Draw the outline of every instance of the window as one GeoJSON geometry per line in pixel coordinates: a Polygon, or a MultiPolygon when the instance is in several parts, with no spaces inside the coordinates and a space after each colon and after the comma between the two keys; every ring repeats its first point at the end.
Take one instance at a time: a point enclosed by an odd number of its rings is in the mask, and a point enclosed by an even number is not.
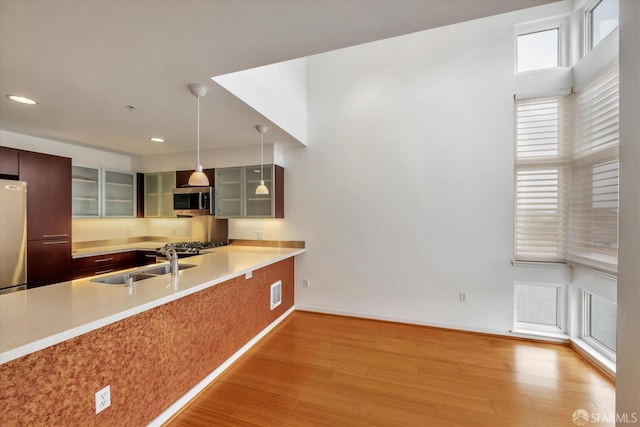
{"type": "Polygon", "coordinates": [[[591,8],[587,9],[586,16],[586,22],[588,46],[589,50],[595,47],[619,26],[619,0],[598,0],[591,8]]]}
{"type": "Polygon", "coordinates": [[[516,101],[515,123],[516,133],[515,197],[514,242],[515,260],[538,261],[563,261],[565,256],[568,210],[567,195],[569,167],[568,169],[570,138],[570,104],[567,96],[551,97],[516,101]]]}
{"type": "Polygon", "coordinates": [[[514,258],[520,261],[543,261],[552,262],[565,261],[615,276],[617,269],[619,134],[619,118],[618,69],[617,64],[570,97],[553,97],[517,100],[515,107],[515,159],[514,258]]]}
{"type": "Polygon", "coordinates": [[[602,353],[606,355],[615,360],[616,346],[616,333],[617,307],[615,303],[583,290],[583,339],[602,353]]]}
{"type": "Polygon", "coordinates": [[[515,329],[534,330],[559,333],[564,331],[564,288],[560,285],[525,283],[516,282],[515,291],[515,329]]]}
{"type": "Polygon", "coordinates": [[[559,32],[559,28],[545,30],[524,34],[517,35],[517,72],[523,72],[546,69],[555,68],[559,66],[559,57],[560,52],[559,45],[560,39],[559,32]]]}
{"type": "Polygon", "coordinates": [[[570,233],[568,260],[572,263],[615,275],[617,271],[618,225],[619,115],[618,66],[616,66],[597,78],[574,95],[574,129],[572,175],[572,190],[569,225],[570,233]]]}

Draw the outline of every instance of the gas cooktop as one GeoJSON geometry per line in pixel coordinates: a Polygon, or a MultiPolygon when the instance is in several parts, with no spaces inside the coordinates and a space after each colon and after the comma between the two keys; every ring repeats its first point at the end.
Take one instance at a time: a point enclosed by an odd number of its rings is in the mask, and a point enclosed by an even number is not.
{"type": "MultiPolygon", "coordinates": [[[[226,243],[222,242],[206,242],[188,241],[182,242],[170,243],[164,246],[172,246],[176,251],[179,257],[184,257],[198,255],[200,254],[200,250],[209,249],[226,245],[226,243]]],[[[164,248],[156,248],[156,252],[157,256],[164,256],[161,251],[164,248]]]]}

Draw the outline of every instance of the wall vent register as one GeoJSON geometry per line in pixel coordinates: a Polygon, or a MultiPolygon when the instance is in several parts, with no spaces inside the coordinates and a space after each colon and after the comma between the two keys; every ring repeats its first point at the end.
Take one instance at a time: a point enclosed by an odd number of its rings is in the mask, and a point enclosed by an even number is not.
{"type": "Polygon", "coordinates": [[[280,280],[270,285],[270,306],[271,310],[272,310],[279,306],[282,302],[282,283],[280,280]]]}

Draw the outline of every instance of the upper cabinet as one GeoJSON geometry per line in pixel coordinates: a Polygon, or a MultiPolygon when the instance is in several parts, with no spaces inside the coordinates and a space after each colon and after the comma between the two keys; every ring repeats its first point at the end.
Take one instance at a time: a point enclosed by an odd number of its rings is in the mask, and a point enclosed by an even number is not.
{"type": "Polygon", "coordinates": [[[136,173],[114,171],[85,166],[73,165],[72,172],[72,196],[73,216],[78,218],[87,217],[135,217],[137,203],[136,173]]]}
{"type": "Polygon", "coordinates": [[[145,217],[175,217],[173,210],[173,190],[176,186],[176,172],[164,172],[162,173],[150,173],[144,174],[145,213],[145,217]]]}
{"type": "Polygon", "coordinates": [[[99,217],[101,212],[100,181],[100,169],[97,168],[74,165],[72,167],[72,209],[73,217],[99,217]]]}
{"type": "Polygon", "coordinates": [[[19,150],[17,149],[6,147],[0,147],[0,177],[4,176],[13,177],[17,177],[19,174],[19,150]]]}
{"type": "Polygon", "coordinates": [[[243,186],[242,182],[243,170],[242,166],[232,168],[217,168],[215,171],[216,182],[215,191],[215,213],[217,217],[225,218],[238,217],[243,217],[243,186]]]}
{"type": "Polygon", "coordinates": [[[284,169],[277,165],[264,165],[264,178],[265,184],[269,191],[268,195],[256,195],[255,190],[259,183],[261,175],[260,165],[252,166],[225,168],[216,168],[215,173],[215,179],[216,217],[223,218],[252,217],[257,218],[284,218],[284,169]]]}
{"type": "Polygon", "coordinates": [[[105,217],[136,217],[136,173],[103,170],[104,178],[104,198],[103,211],[105,217]]]}
{"type": "Polygon", "coordinates": [[[20,167],[19,180],[27,182],[27,225],[28,240],[37,240],[62,237],[71,239],[71,171],[72,167],[70,158],[20,150],[20,167]]]}

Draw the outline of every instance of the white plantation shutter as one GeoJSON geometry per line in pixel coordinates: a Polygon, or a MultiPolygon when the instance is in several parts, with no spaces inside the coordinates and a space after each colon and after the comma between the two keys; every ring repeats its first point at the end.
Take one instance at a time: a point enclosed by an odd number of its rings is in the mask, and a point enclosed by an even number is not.
{"type": "Polygon", "coordinates": [[[570,104],[567,96],[552,97],[520,100],[516,100],[515,117],[516,144],[515,175],[515,189],[514,252],[516,260],[537,261],[563,261],[565,257],[565,250],[567,234],[567,217],[568,211],[567,198],[570,146],[570,104]]]}
{"type": "Polygon", "coordinates": [[[597,78],[574,95],[574,127],[571,206],[570,211],[569,253],[568,258],[569,262],[612,274],[617,272],[618,225],[619,127],[619,103],[618,66],[615,66],[597,78]]]}
{"type": "Polygon", "coordinates": [[[619,100],[618,67],[617,64],[570,97],[563,96],[520,100],[516,101],[515,134],[515,185],[514,252],[516,260],[533,261],[564,261],[614,275],[617,271],[618,225],[619,133],[619,100]]]}

